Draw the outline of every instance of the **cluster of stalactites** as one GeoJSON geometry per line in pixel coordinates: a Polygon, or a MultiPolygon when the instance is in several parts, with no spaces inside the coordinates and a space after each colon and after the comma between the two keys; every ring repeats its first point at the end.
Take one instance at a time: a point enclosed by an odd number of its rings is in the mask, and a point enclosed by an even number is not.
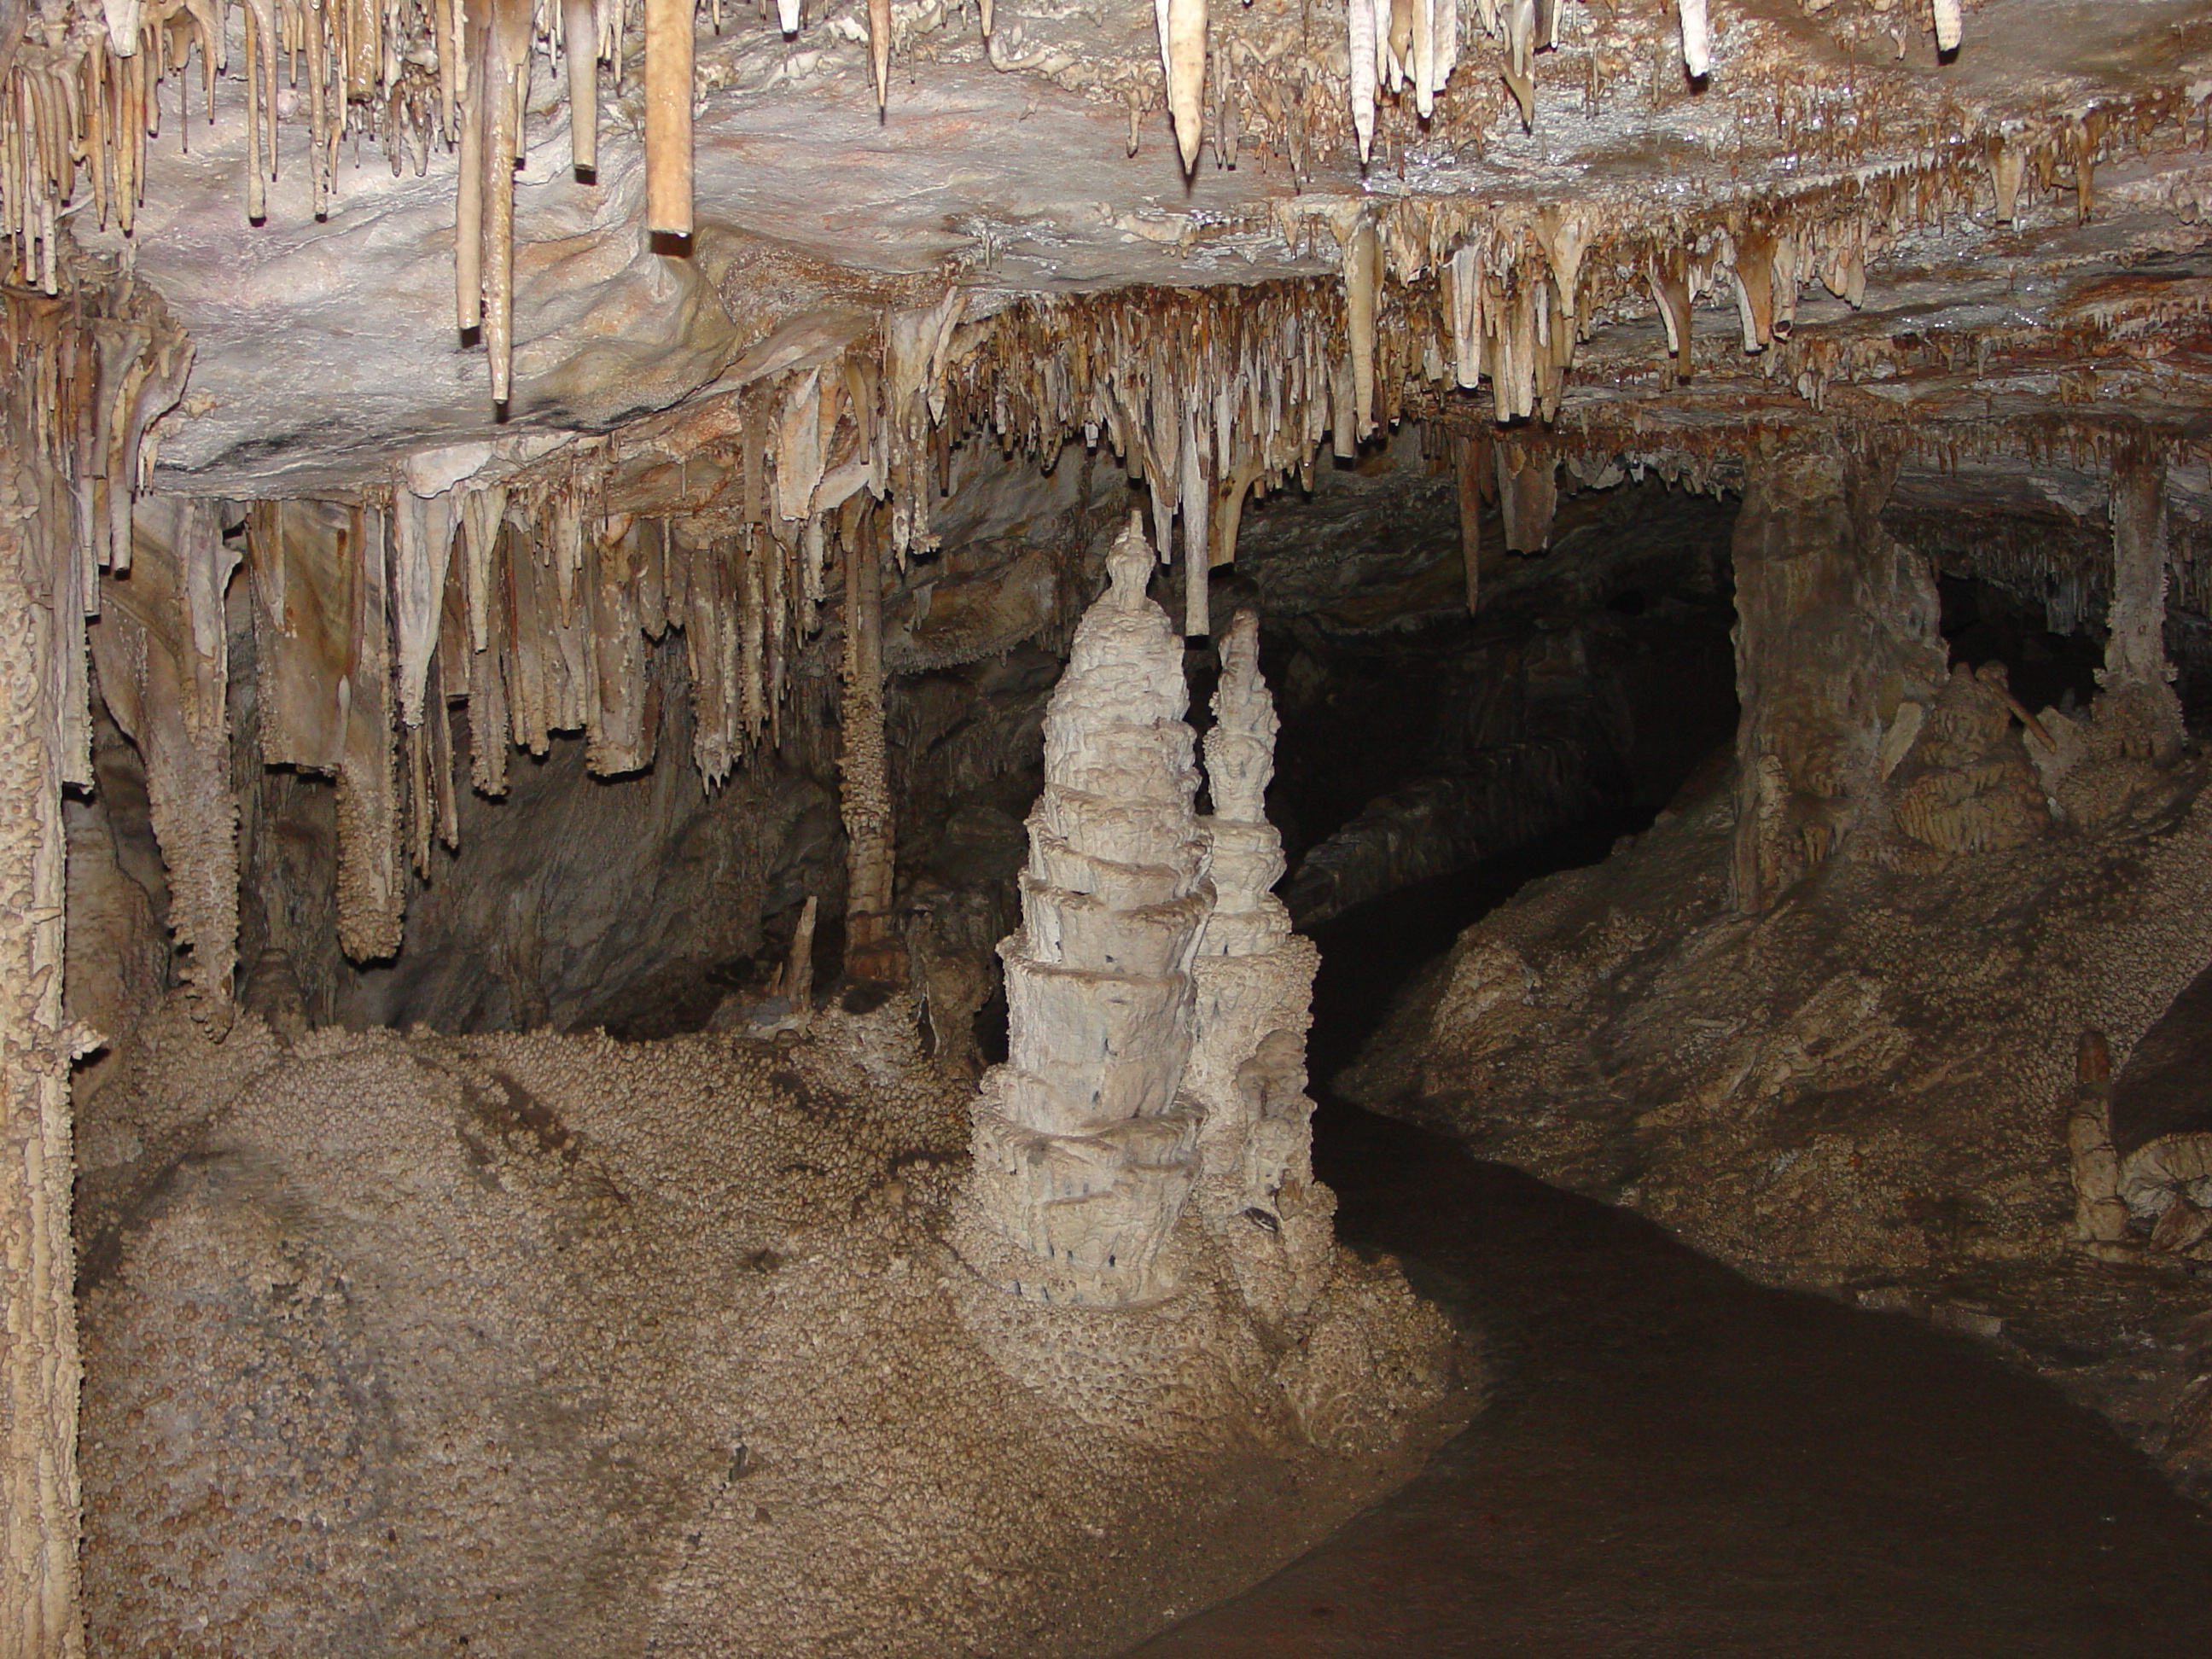
{"type": "MultiPolygon", "coordinates": [[[[455,325],[486,346],[491,398],[503,408],[513,398],[514,164],[523,155],[531,68],[538,55],[565,68],[573,161],[580,179],[595,179],[603,64],[623,74],[633,39],[642,51],[647,229],[682,243],[694,231],[692,137],[697,0],[647,0],[633,23],[626,0],[244,0],[240,45],[247,138],[246,210],[257,224],[266,216],[268,186],[286,166],[306,166],[317,217],[331,210],[341,141],[351,135],[380,141],[394,166],[425,170],[434,149],[457,151],[455,325]],[[307,115],[305,147],[288,156],[280,114],[288,95],[307,115]]],[[[207,119],[233,67],[229,0],[108,0],[97,17],[81,3],[57,33],[34,23],[22,40],[0,40],[0,229],[12,234],[25,278],[55,290],[58,223],[76,201],[82,172],[99,222],[131,228],[145,187],[148,141],[162,125],[159,88],[174,80],[179,143],[189,145],[193,79],[207,119]]],[[[1462,58],[1461,0],[1346,0],[1347,107],[1363,164],[1373,149],[1377,93],[1407,95],[1425,123],[1462,58]]],[[[1162,75],[1184,168],[1194,167],[1208,122],[1207,62],[1236,60],[1210,34],[1206,0],[1155,0],[1162,75]]],[[[1533,122],[1535,54],[1558,45],[1565,8],[1558,0],[1478,0],[1474,23],[1503,44],[1502,76],[1533,122]]],[[[866,0],[870,59],[879,104],[886,100],[892,25],[889,0],[866,0]]],[[[1710,65],[1704,0],[1680,0],[1682,56],[1689,73],[1702,77],[1710,65]]],[[[1934,0],[1936,35],[1948,51],[1958,45],[1957,0],[1934,0]]],[[[777,0],[777,25],[794,37],[803,23],[797,0],[777,0]]],[[[1215,98],[1214,126],[1231,131],[1224,94],[1215,98]]],[[[990,36],[994,9],[984,0],[981,29],[990,36]]]]}

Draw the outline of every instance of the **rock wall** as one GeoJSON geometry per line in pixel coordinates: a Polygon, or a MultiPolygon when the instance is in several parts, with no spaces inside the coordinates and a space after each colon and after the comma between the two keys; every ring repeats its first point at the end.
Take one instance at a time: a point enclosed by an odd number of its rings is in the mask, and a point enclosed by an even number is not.
{"type": "MultiPolygon", "coordinates": [[[[1744,732],[1736,780],[1689,794],[1603,865],[1540,880],[1468,930],[1397,1010],[1340,1085],[1357,1101],[1445,1126],[1486,1155],[1648,1213],[1698,1247],[1764,1279],[1850,1296],[1990,1340],[2106,1414],[2192,1492],[2212,1491],[2212,1352],[2199,1268],[2211,1144],[2198,1124],[2116,1139],[2107,1079],[2212,956],[2212,836],[2202,758],[2176,750],[2162,664],[2142,659],[2160,569],[2121,527],[2118,556],[2150,615],[2108,642],[2103,690],[2086,710],[2021,708],[1999,668],[1919,677],[1940,660],[1924,631],[1892,631],[1907,557],[1879,539],[1812,559],[1834,576],[1829,613],[1774,598],[1811,591],[1738,552],[1745,598],[1744,732]],[[1819,622],[1796,665],[1771,654],[1763,627],[1794,613],[1819,622]]],[[[1821,515],[1756,533],[1803,547],[1821,515]]],[[[1838,475],[1814,457],[1814,484],[1838,475]]]]}

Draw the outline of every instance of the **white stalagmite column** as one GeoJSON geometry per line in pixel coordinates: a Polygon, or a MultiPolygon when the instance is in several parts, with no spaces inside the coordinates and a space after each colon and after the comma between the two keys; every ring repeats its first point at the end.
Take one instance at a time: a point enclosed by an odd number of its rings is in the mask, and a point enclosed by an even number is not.
{"type": "Polygon", "coordinates": [[[1205,739],[1206,769],[1215,814],[1207,820],[1217,901],[1194,960],[1196,1032],[1184,1091],[1204,1112],[1200,1143],[1203,1170],[1197,1205],[1208,1226],[1224,1241],[1243,1294],[1263,1316],[1276,1322],[1304,1310],[1324,1280],[1333,1242],[1334,1196],[1314,1181],[1310,1157],[1311,1101],[1305,1094],[1305,1042],[1319,954],[1311,941],[1295,934],[1286,906],[1272,891],[1286,868],[1279,836],[1267,818],[1263,797],[1272,776],[1279,720],[1259,664],[1257,618],[1239,611],[1224,643],[1222,672],[1212,706],[1216,723],[1205,739]]]}
{"type": "Polygon", "coordinates": [[[1151,1300],[1174,1288],[1163,1254],[1198,1174],[1199,1114],[1180,1092],[1194,1032],[1192,959],[1213,902],[1205,834],[1192,808],[1197,782],[1181,641],[1164,611],[1145,595],[1153,555],[1134,519],[1109,554],[1110,589],[1084,617],[1045,721],[1045,788],[1029,821],[1030,851],[1022,879],[1023,927],[1002,944],[1011,1013],[1010,1060],[986,1076],[975,1109],[967,1254],[980,1273],[1031,1300],[1110,1305],[1151,1300]]]}

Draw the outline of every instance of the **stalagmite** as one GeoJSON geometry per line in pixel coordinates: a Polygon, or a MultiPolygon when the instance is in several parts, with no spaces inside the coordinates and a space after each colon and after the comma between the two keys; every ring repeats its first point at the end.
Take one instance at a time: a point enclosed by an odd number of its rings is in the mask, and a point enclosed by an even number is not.
{"type": "MultiPolygon", "coordinates": [[[[579,179],[596,179],[598,132],[599,114],[598,88],[599,32],[593,0],[562,0],[562,44],[567,64],[573,168],[579,179]]],[[[432,0],[433,9],[442,15],[445,0],[432,0]]]]}
{"type": "Polygon", "coordinates": [[[1207,842],[1191,807],[1197,784],[1180,641],[1164,610],[1145,595],[1153,556],[1134,517],[1109,556],[1109,590],[1084,617],[1046,717],[1046,788],[1029,821],[1030,854],[1022,878],[1023,927],[1001,945],[1011,1011],[1009,1060],[987,1074],[975,1108],[969,1234],[962,1249],[982,1276],[1031,1300],[1112,1305],[1148,1301],[1173,1288],[1168,1244],[1198,1174],[1199,1112],[1180,1096],[1196,1020],[1191,963],[1214,895],[1206,878],[1207,842]]]}
{"type": "Polygon", "coordinates": [[[1358,142],[1363,167],[1370,161],[1375,131],[1376,34],[1376,0],[1346,0],[1348,30],[1349,91],[1352,123],[1358,142]]]}
{"type": "Polygon", "coordinates": [[[783,980],[783,993],[792,1010],[803,1018],[812,1011],[813,947],[818,908],[818,897],[810,895],[805,901],[792,935],[783,980]]]}
{"type": "Polygon", "coordinates": [[[1204,1112],[1197,1142],[1201,1167],[1196,1206],[1212,1231],[1227,1244],[1240,1289],[1261,1315],[1275,1322],[1304,1310],[1320,1287],[1332,1243],[1333,1197],[1315,1182],[1311,1164],[1310,1100],[1305,1094],[1305,1039],[1319,956],[1312,942],[1294,933],[1287,908],[1273,890],[1286,869],[1280,836],[1266,817],[1265,793],[1273,775],[1279,721],[1260,666],[1257,617],[1246,610],[1238,613],[1223,641],[1221,672],[1203,751],[1213,815],[1203,820],[1215,898],[1192,962],[1195,1024],[1183,1091],[1204,1112]]]}
{"type": "Polygon", "coordinates": [[[1203,135],[1204,82],[1207,39],[1207,11],[1206,0],[1167,0],[1163,50],[1167,70],[1169,104],[1182,164],[1187,173],[1194,169],[1203,135]]]}
{"type": "Polygon", "coordinates": [[[2075,1193],[2075,1236],[2077,1245],[2091,1255],[2125,1254],[2130,1212],[2122,1194],[2122,1168],[2112,1139],[2110,1058],[2108,1044],[2101,1031],[2084,1030],[2076,1047],[2076,1080],[2066,1126],[2072,1183],[2075,1193]]]}
{"type": "Polygon", "coordinates": [[[1708,0],[1677,0],[1680,37],[1681,58],[1686,72],[1692,80],[1704,80],[1710,74],[1711,58],[1708,17],[1708,0]]]}

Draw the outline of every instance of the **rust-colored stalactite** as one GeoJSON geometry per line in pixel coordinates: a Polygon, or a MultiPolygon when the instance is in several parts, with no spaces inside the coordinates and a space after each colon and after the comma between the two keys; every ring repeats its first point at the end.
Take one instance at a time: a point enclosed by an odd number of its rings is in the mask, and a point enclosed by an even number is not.
{"type": "Polygon", "coordinates": [[[897,985],[904,981],[903,951],[892,915],[895,842],[885,739],[882,656],[881,557],[872,514],[862,515],[845,550],[846,592],[841,760],[841,808],[848,838],[847,974],[851,978],[897,985]]]}

